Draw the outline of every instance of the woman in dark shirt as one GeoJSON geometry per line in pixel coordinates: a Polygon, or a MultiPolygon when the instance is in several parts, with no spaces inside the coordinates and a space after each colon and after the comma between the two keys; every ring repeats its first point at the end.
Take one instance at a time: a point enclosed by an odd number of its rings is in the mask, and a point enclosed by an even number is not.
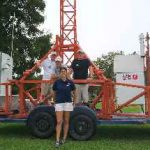
{"type": "Polygon", "coordinates": [[[56,127],[56,147],[59,147],[60,143],[64,143],[67,137],[69,127],[70,111],[73,111],[73,104],[75,104],[76,96],[75,86],[73,82],[71,80],[67,79],[67,69],[64,67],[63,66],[60,70],[60,79],[56,80],[54,84],[53,83],[53,88],[55,100],[55,108],[57,124],[56,127]],[[62,128],[62,122],[63,124],[63,135],[64,133],[62,141],[60,141],[61,130],[62,128]],[[72,98],[72,93],[73,95],[73,101],[72,98]]]}

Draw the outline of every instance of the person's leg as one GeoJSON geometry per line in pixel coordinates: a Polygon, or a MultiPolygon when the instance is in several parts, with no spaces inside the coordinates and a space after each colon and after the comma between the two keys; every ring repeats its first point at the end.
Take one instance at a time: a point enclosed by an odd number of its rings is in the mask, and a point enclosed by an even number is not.
{"type": "Polygon", "coordinates": [[[48,92],[48,84],[46,83],[42,83],[41,86],[41,93],[40,102],[44,102],[44,98],[45,99],[48,92]]]}
{"type": "Polygon", "coordinates": [[[45,99],[43,100],[45,104],[49,104],[53,103],[52,98],[52,91],[53,93],[52,87],[53,85],[48,83],[46,88],[45,95],[45,99]]]}
{"type": "Polygon", "coordinates": [[[87,84],[83,84],[81,90],[82,88],[82,95],[83,101],[84,103],[88,103],[89,101],[89,95],[88,91],[89,85],[87,84]]]}
{"type": "Polygon", "coordinates": [[[65,111],[63,117],[64,129],[63,127],[64,134],[63,132],[64,136],[63,134],[63,140],[66,140],[68,134],[69,126],[70,115],[70,111],[65,111]]]}
{"type": "Polygon", "coordinates": [[[55,105],[56,119],[57,123],[56,128],[56,141],[59,141],[60,139],[61,132],[63,119],[63,104],[57,104],[55,105]]]}
{"type": "Polygon", "coordinates": [[[81,101],[81,91],[80,84],[75,84],[76,88],[77,98],[76,99],[76,103],[80,103],[81,101]]]}
{"type": "Polygon", "coordinates": [[[61,130],[62,126],[63,118],[63,111],[56,111],[56,118],[57,122],[56,129],[56,141],[60,141],[61,130]]]}
{"type": "Polygon", "coordinates": [[[73,111],[73,104],[71,103],[66,103],[64,104],[64,108],[63,121],[64,124],[63,128],[64,134],[63,132],[64,136],[63,134],[63,140],[65,141],[67,137],[69,128],[69,124],[70,116],[70,112],[73,111]]]}

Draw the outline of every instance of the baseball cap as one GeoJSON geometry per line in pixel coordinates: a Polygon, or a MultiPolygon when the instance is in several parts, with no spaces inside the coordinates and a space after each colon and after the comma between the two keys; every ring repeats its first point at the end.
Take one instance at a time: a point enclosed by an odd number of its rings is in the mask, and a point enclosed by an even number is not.
{"type": "Polygon", "coordinates": [[[58,55],[55,59],[55,61],[57,61],[61,62],[62,60],[63,59],[59,56],[58,55]]]}
{"type": "Polygon", "coordinates": [[[56,53],[57,52],[53,51],[49,54],[52,55],[56,55],[56,53]]]}
{"type": "Polygon", "coordinates": [[[85,52],[81,49],[80,49],[76,52],[79,53],[83,53],[85,52]]]}
{"type": "Polygon", "coordinates": [[[52,55],[56,55],[56,52],[54,51],[52,51],[48,56],[48,57],[50,60],[52,55]]]}

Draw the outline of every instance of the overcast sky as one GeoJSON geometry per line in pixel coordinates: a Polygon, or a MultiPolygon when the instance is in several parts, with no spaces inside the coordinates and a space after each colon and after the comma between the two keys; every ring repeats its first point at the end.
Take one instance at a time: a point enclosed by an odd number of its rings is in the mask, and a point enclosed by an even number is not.
{"type": "MultiPolygon", "coordinates": [[[[122,50],[127,54],[135,51],[139,52],[139,33],[145,33],[150,31],[150,0],[77,0],[77,24],[78,40],[82,49],[91,57],[89,58],[95,59],[103,54],[107,54],[110,51],[122,50]]],[[[59,33],[59,0],[46,0],[45,21],[43,27],[46,31],[50,31],[54,36],[59,33]]]]}

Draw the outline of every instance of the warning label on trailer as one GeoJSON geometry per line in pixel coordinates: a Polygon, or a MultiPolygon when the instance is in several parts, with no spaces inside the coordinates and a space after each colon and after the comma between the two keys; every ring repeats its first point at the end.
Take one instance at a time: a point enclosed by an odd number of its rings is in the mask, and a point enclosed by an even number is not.
{"type": "Polygon", "coordinates": [[[134,74],[126,73],[127,74],[122,74],[122,80],[138,80],[138,74],[134,74]]]}

